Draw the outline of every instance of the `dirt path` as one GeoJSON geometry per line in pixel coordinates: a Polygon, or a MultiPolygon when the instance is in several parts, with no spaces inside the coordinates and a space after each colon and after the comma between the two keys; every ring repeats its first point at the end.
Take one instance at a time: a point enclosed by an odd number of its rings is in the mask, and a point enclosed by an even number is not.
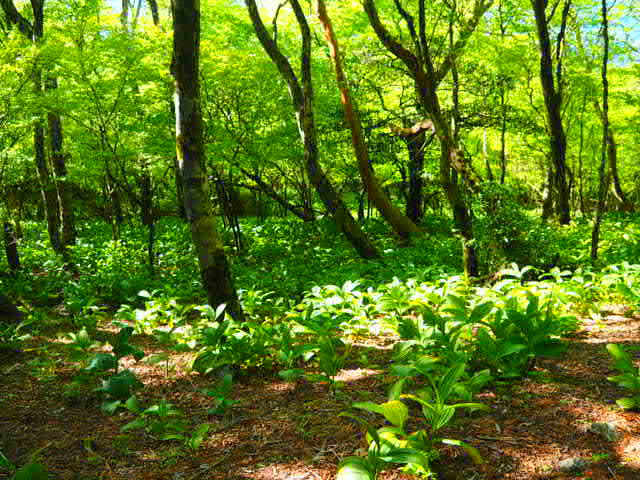
{"type": "MultiPolygon", "coordinates": [[[[323,480],[333,478],[338,460],[365,447],[360,427],[337,415],[348,408],[353,400],[383,401],[388,387],[380,370],[352,368],[342,372],[345,388],[334,399],[323,384],[300,384],[293,386],[255,371],[237,379],[233,396],[242,401],[223,420],[206,414],[212,401],[198,390],[210,384],[204,377],[185,374],[181,367],[188,359],[178,360],[177,372],[166,379],[162,366],[130,365],[146,385],[140,399],[147,405],[165,397],[185,412],[194,423],[212,423],[211,435],[195,453],[170,442],[160,442],[138,432],[123,434],[118,429],[132,418],[127,414],[108,416],[100,411],[97,399],[87,398],[72,401],[62,394],[73,373],[72,365],[64,363],[63,356],[48,365],[43,356],[28,352],[0,356],[0,449],[13,461],[21,465],[36,451],[55,479],[66,480],[113,479],[141,480],[242,479],[310,479],[323,480]]],[[[458,450],[445,450],[440,463],[441,479],[471,480],[496,479],[514,480],[549,479],[640,479],[640,414],[620,411],[614,401],[624,393],[605,379],[611,373],[606,343],[640,345],[640,319],[611,314],[601,323],[587,322],[582,332],[570,341],[570,348],[560,361],[541,361],[531,377],[514,384],[496,387],[480,395],[480,401],[492,406],[489,414],[462,417],[446,435],[467,441],[480,449],[488,464],[480,471],[458,450]],[[593,421],[615,423],[621,438],[611,443],[588,430],[593,421]],[[583,473],[561,473],[557,468],[558,461],[579,457],[589,462],[583,473]]],[[[413,478],[393,470],[380,476],[385,480],[413,478]]],[[[49,349],[55,354],[59,346],[49,349]]]]}

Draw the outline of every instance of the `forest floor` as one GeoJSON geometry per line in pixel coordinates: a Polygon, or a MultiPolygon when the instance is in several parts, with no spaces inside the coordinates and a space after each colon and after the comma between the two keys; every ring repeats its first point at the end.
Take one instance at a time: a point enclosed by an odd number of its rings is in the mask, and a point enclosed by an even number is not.
{"type": "MultiPolygon", "coordinates": [[[[185,354],[172,354],[173,371],[167,376],[163,364],[151,366],[143,362],[127,364],[146,385],[139,396],[146,406],[164,397],[181,409],[194,424],[209,423],[213,426],[206,441],[194,452],[168,441],[158,441],[138,431],[122,434],[119,429],[134,417],[126,412],[110,416],[103,414],[95,397],[70,399],[63,393],[78,367],[65,361],[64,346],[52,335],[33,339],[32,348],[19,353],[0,353],[0,450],[16,464],[26,463],[35,450],[54,478],[62,480],[115,479],[139,480],[244,479],[333,479],[340,459],[366,449],[361,427],[338,413],[348,410],[353,401],[384,401],[389,384],[382,371],[353,364],[342,371],[339,379],[346,383],[334,397],[323,383],[288,384],[270,372],[250,372],[235,379],[233,397],[239,401],[224,418],[207,415],[212,400],[199,391],[211,384],[211,380],[186,370],[190,358],[185,354]]],[[[640,317],[625,316],[622,307],[611,306],[601,322],[586,321],[581,331],[569,340],[569,349],[561,359],[540,361],[529,378],[493,387],[480,394],[478,400],[492,407],[490,412],[462,416],[444,433],[447,437],[464,440],[478,448],[487,464],[479,468],[459,449],[444,449],[438,466],[441,480],[526,479],[640,479],[640,415],[620,410],[614,401],[625,393],[606,379],[612,374],[606,343],[640,346],[640,317]],[[588,430],[593,422],[615,423],[620,436],[612,443],[588,430]],[[580,457],[589,463],[582,473],[564,473],[558,470],[558,461],[580,457]]],[[[364,353],[372,364],[388,365],[391,339],[380,338],[355,345],[354,358],[364,353]]],[[[385,480],[414,478],[395,469],[380,475],[385,480]]],[[[148,339],[141,343],[147,354],[160,353],[163,349],[148,339]]]]}

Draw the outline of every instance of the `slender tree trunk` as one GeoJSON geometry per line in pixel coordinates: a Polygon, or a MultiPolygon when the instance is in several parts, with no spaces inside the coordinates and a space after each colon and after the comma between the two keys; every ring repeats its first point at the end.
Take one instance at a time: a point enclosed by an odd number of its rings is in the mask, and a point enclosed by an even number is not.
{"type": "Polygon", "coordinates": [[[483,134],[483,156],[485,163],[485,167],[487,171],[487,177],[490,182],[494,182],[494,177],[489,159],[487,141],[487,132],[485,127],[483,134]]]}
{"type": "MultiPolygon", "coordinates": [[[[548,26],[547,9],[548,0],[531,0],[535,16],[537,28],[541,61],[540,66],[540,75],[545,103],[550,137],[551,156],[554,168],[554,185],[557,192],[557,210],[561,224],[569,224],[571,220],[570,205],[570,190],[567,178],[566,156],[567,142],[561,115],[562,97],[561,54],[559,50],[556,68],[557,76],[557,85],[554,79],[551,43],[548,26]]],[[[557,45],[562,45],[570,4],[570,0],[565,0],[565,6],[563,10],[563,21],[557,45]]]]}
{"type": "Polygon", "coordinates": [[[500,184],[504,185],[505,183],[507,167],[507,149],[506,144],[507,122],[507,113],[508,111],[506,101],[506,94],[504,85],[503,85],[500,92],[501,102],[501,130],[500,139],[501,143],[500,160],[500,184]]]}
{"type": "MultiPolygon", "coordinates": [[[[45,129],[43,119],[38,115],[34,124],[34,151],[36,168],[38,173],[45,211],[50,242],[55,252],[62,253],[63,246],[60,236],[59,206],[55,184],[50,172],[46,157],[45,138],[45,129]]],[[[44,25],[44,0],[32,0],[33,18],[32,41],[37,45],[42,41],[44,25]]],[[[42,67],[36,64],[32,76],[35,95],[41,97],[43,93],[42,67]]]]}
{"type": "Polygon", "coordinates": [[[633,206],[624,192],[621,185],[617,162],[617,145],[612,128],[611,128],[609,123],[608,135],[607,139],[608,157],[613,189],[613,192],[619,204],[620,210],[629,212],[634,210],[633,206]]]}
{"type": "MultiPolygon", "coordinates": [[[[580,210],[583,215],[585,214],[585,207],[583,186],[584,182],[583,168],[584,140],[584,114],[582,114],[580,119],[579,140],[578,163],[578,188],[579,202],[580,210]]],[[[586,93],[585,95],[585,100],[583,106],[583,113],[586,103],[586,93]]]]}
{"type": "Polygon", "coordinates": [[[17,241],[13,226],[11,222],[5,221],[4,224],[4,242],[6,255],[8,264],[10,269],[13,274],[20,268],[20,260],[18,251],[17,246],[17,241]]]}
{"type": "MultiPolygon", "coordinates": [[[[633,205],[628,200],[622,188],[619,175],[617,163],[617,145],[612,127],[610,121],[607,121],[607,145],[609,169],[611,176],[614,196],[618,202],[620,210],[625,211],[633,211],[633,205]]],[[[604,112],[597,100],[595,104],[596,109],[599,113],[603,126],[605,125],[604,112]]]]}
{"type": "Polygon", "coordinates": [[[202,167],[204,163],[204,152],[202,134],[202,118],[200,102],[199,62],[200,44],[200,0],[172,0],[174,34],[172,72],[175,82],[176,145],[178,164],[183,176],[185,208],[191,227],[192,237],[197,253],[202,283],[207,293],[210,305],[214,308],[221,304],[226,304],[228,313],[237,321],[244,321],[244,315],[234,285],[229,263],[224,250],[224,246],[217,229],[215,220],[207,192],[207,180],[202,167]]]}
{"type": "Polygon", "coordinates": [[[323,170],[320,163],[314,109],[314,95],[311,71],[311,33],[306,18],[298,0],[291,0],[291,5],[294,11],[302,36],[301,67],[302,73],[300,83],[288,59],[283,55],[276,42],[268,33],[260,17],[255,0],[245,0],[256,34],[263,47],[287,83],[295,112],[300,135],[304,148],[304,158],[308,177],[323,202],[326,209],[347,239],[363,258],[376,258],[380,256],[373,244],[353,217],[350,211],[323,170]]]}
{"type": "MultiPolygon", "coordinates": [[[[55,175],[60,207],[61,218],[62,222],[62,243],[65,248],[74,245],[76,236],[73,203],[73,193],[67,175],[66,160],[63,148],[63,133],[61,117],[57,113],[48,112],[48,119],[52,164],[55,175]]],[[[52,90],[58,88],[57,78],[49,78],[47,82],[47,89],[52,90]]]]}
{"type": "Polygon", "coordinates": [[[174,160],[174,177],[176,192],[176,212],[179,218],[186,220],[186,215],[184,203],[183,181],[181,171],[178,164],[177,157],[174,160]]]}
{"type": "Polygon", "coordinates": [[[140,180],[140,189],[141,193],[140,200],[142,224],[147,227],[148,233],[147,251],[149,272],[152,277],[155,275],[155,234],[156,230],[155,217],[153,209],[153,189],[152,178],[147,165],[143,165],[140,180]]]}
{"type": "MultiPolygon", "coordinates": [[[[440,182],[453,212],[455,226],[462,239],[465,274],[469,276],[477,276],[479,270],[472,225],[472,213],[462,188],[467,188],[472,191],[477,190],[479,179],[457,143],[457,135],[455,127],[455,117],[451,118],[441,110],[437,90],[438,86],[451,70],[459,54],[482,17],[492,4],[491,0],[474,0],[472,17],[465,22],[453,49],[449,49],[442,64],[437,69],[431,56],[426,23],[426,0],[418,0],[419,18],[419,31],[415,32],[415,25],[410,28],[412,36],[418,42],[418,55],[412,52],[392,36],[380,20],[374,0],[364,0],[364,8],[375,33],[386,48],[405,64],[414,82],[418,98],[424,111],[430,118],[441,147],[440,170],[440,182]],[[457,179],[459,173],[465,183],[461,186],[457,179]]],[[[404,10],[398,1],[395,6],[403,13],[408,24],[413,25],[413,20],[404,10]]]]}
{"type": "Polygon", "coordinates": [[[358,111],[354,105],[342,64],[342,60],[337,39],[325,5],[324,0],[318,0],[317,11],[319,19],[323,26],[330,53],[334,66],[337,81],[340,92],[346,120],[352,132],[352,141],[360,175],[368,193],[369,197],[381,214],[399,236],[405,238],[413,234],[419,234],[420,230],[411,219],[406,216],[396,207],[392,203],[381,187],[370,166],[369,152],[364,137],[358,111]]]}
{"type": "Polygon", "coordinates": [[[422,220],[424,214],[423,201],[423,189],[424,183],[423,179],[425,150],[426,146],[426,137],[425,133],[421,133],[411,138],[407,138],[406,142],[409,154],[409,184],[406,208],[406,215],[416,224],[422,220]]]}
{"type": "Polygon", "coordinates": [[[609,88],[607,75],[608,71],[609,49],[608,14],[607,0],[602,0],[601,4],[602,8],[602,28],[603,42],[602,81],[602,119],[603,127],[601,160],[599,168],[599,180],[598,199],[594,219],[592,232],[591,255],[591,259],[594,265],[598,258],[598,247],[602,217],[606,200],[606,196],[608,188],[608,183],[606,177],[606,169],[608,149],[609,133],[609,88]]]}

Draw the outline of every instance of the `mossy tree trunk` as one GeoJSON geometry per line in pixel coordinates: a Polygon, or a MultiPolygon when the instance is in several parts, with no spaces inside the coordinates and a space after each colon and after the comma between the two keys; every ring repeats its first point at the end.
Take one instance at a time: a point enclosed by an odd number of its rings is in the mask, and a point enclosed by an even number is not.
{"type": "Polygon", "coordinates": [[[236,291],[222,240],[217,230],[216,222],[208,193],[207,180],[203,167],[204,163],[204,154],[202,132],[202,118],[200,100],[199,55],[200,47],[200,0],[172,0],[174,34],[172,72],[175,82],[176,148],[178,165],[182,174],[185,208],[188,220],[191,226],[192,239],[196,249],[202,282],[207,294],[210,305],[214,308],[221,304],[226,304],[228,313],[238,322],[245,319],[236,291]]]}

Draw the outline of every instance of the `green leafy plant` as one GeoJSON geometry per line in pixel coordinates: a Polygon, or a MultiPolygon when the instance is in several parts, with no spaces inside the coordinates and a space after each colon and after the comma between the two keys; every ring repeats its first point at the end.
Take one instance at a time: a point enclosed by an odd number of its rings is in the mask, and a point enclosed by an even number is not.
{"type": "Polygon", "coordinates": [[[167,441],[174,440],[178,441],[190,449],[195,450],[203,443],[210,428],[210,424],[203,424],[199,425],[191,432],[189,432],[189,426],[184,414],[181,410],[176,408],[164,398],[159,403],[143,409],[136,396],[131,396],[124,405],[126,409],[135,414],[137,418],[123,426],[120,431],[125,432],[133,430],[143,429],[148,433],[161,440],[167,441]]]}
{"type": "Polygon", "coordinates": [[[316,352],[316,356],[318,361],[318,366],[321,373],[317,374],[307,374],[306,378],[313,381],[327,382],[333,395],[340,386],[335,378],[343,368],[351,350],[351,347],[339,338],[337,322],[326,314],[314,315],[309,311],[304,319],[297,320],[303,327],[305,332],[312,336],[309,348],[316,352]]]}
{"type": "MultiPolygon", "coordinates": [[[[132,395],[133,391],[143,386],[131,370],[118,371],[121,358],[132,356],[138,361],[144,357],[144,352],[129,342],[134,330],[131,326],[122,326],[120,330],[110,342],[112,349],[112,353],[98,353],[89,359],[87,367],[81,372],[94,376],[102,377],[102,385],[94,390],[106,395],[107,399],[102,403],[102,409],[108,413],[112,413],[124,403],[132,395]]],[[[77,380],[83,381],[82,377],[77,380]]]]}
{"type": "Polygon", "coordinates": [[[217,384],[210,388],[202,391],[207,395],[212,398],[214,402],[214,406],[208,410],[208,413],[214,415],[224,415],[235,405],[240,402],[230,397],[233,395],[233,375],[227,372],[217,384]]]}
{"type": "Polygon", "coordinates": [[[606,347],[612,358],[612,366],[621,373],[619,375],[608,377],[607,379],[626,389],[630,390],[631,396],[617,399],[616,402],[622,409],[636,409],[640,408],[640,369],[635,365],[632,357],[622,346],[614,344],[608,344],[606,347]]]}
{"type": "Polygon", "coordinates": [[[409,416],[407,407],[401,401],[393,400],[380,405],[371,402],[357,403],[354,407],[382,414],[393,426],[377,429],[364,419],[347,413],[339,414],[363,424],[367,431],[367,441],[369,445],[366,457],[351,456],[346,458],[338,465],[337,480],[375,480],[380,472],[394,464],[414,465],[427,472],[432,459],[431,452],[420,451],[406,446],[408,441],[404,440],[407,436],[404,427],[409,416]],[[397,440],[401,436],[403,440],[397,440]]]}
{"type": "Polygon", "coordinates": [[[354,402],[353,407],[382,415],[391,425],[376,429],[367,421],[349,414],[343,414],[365,425],[368,433],[367,438],[370,443],[369,452],[367,458],[351,457],[341,464],[340,469],[344,469],[344,479],[373,478],[385,463],[404,463],[415,473],[423,475],[431,475],[430,462],[438,456],[437,443],[462,447],[476,463],[483,463],[483,459],[475,448],[463,441],[441,437],[438,432],[450,423],[457,409],[480,410],[488,409],[484,404],[470,402],[458,403],[447,402],[454,394],[455,386],[464,375],[465,364],[458,364],[446,370],[436,382],[431,375],[427,375],[429,385],[415,394],[400,395],[405,381],[397,382],[391,390],[389,401],[382,404],[370,402],[354,402]],[[405,426],[409,417],[409,409],[400,399],[405,398],[416,402],[421,405],[426,424],[425,428],[410,432],[406,430],[405,426]]]}

